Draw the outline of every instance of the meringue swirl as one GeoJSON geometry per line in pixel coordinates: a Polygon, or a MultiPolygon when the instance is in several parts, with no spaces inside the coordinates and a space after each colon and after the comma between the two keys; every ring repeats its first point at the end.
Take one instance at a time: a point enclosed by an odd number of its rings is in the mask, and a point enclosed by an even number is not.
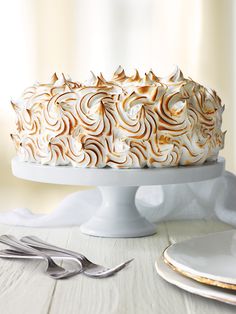
{"type": "Polygon", "coordinates": [[[45,84],[37,83],[25,90],[22,96],[18,101],[12,102],[12,106],[16,114],[16,133],[11,135],[18,155],[22,161],[45,164],[53,166],[66,165],[77,167],[102,168],[104,167],[121,168],[166,167],[184,165],[201,164],[208,160],[213,161],[217,160],[219,152],[224,146],[224,140],[225,132],[221,132],[222,116],[224,108],[219,97],[214,90],[205,87],[184,76],[180,69],[176,68],[175,72],[165,78],[156,76],[151,70],[142,77],[136,69],[133,76],[127,76],[123,68],[119,67],[110,80],[106,80],[102,74],[95,76],[92,72],[89,79],[82,83],[74,82],[68,77],[54,74],[49,82],[45,84]]]}

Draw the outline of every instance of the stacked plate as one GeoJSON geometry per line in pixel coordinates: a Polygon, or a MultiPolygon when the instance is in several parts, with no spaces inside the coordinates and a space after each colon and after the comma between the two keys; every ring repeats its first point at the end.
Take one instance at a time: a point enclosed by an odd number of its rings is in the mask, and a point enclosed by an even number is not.
{"type": "Polygon", "coordinates": [[[211,234],[177,243],[170,246],[164,251],[162,256],[156,261],[156,269],[159,275],[167,281],[185,290],[205,297],[214,299],[231,304],[236,305],[236,229],[227,231],[211,234]]]}

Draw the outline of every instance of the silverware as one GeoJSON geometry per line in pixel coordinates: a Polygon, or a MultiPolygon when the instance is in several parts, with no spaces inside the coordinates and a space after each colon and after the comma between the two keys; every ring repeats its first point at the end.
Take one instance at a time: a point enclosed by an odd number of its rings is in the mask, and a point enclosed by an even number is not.
{"type": "Polygon", "coordinates": [[[25,255],[34,256],[36,255],[42,259],[46,261],[46,265],[47,265],[45,272],[51,277],[55,279],[63,279],[76,275],[82,271],[82,270],[81,266],[80,269],[71,271],[72,270],[67,270],[60,266],[55,263],[51,257],[51,256],[46,253],[36,249],[20,241],[13,236],[9,235],[4,235],[0,236],[0,242],[12,247],[17,251],[25,254],[25,255]]]}
{"type": "Polygon", "coordinates": [[[82,272],[87,276],[94,278],[104,278],[112,275],[116,273],[121,270],[129,264],[133,259],[129,260],[128,261],[118,265],[118,266],[112,268],[108,268],[101,265],[96,264],[87,259],[85,256],[79,253],[50,244],[40,239],[35,236],[28,236],[21,238],[21,242],[22,241],[35,248],[42,250],[45,252],[44,250],[48,250],[47,251],[50,255],[51,256],[57,252],[57,256],[63,257],[68,256],[72,257],[79,262],[82,266],[82,272]]]}
{"type": "MultiPolygon", "coordinates": [[[[7,249],[3,250],[0,250],[0,258],[7,258],[12,259],[10,258],[19,259],[43,259],[41,258],[43,257],[30,254],[23,253],[22,251],[7,249]]],[[[78,260],[73,257],[62,253],[58,253],[51,251],[47,250],[45,251],[50,252],[51,256],[51,258],[55,259],[59,259],[75,260],[77,261],[78,260]],[[55,255],[56,254],[58,255],[55,255]]],[[[96,278],[105,278],[105,277],[99,276],[95,276],[89,275],[89,277],[96,278]]],[[[116,270],[114,274],[118,271],[120,270],[116,270]]],[[[109,274],[110,277],[113,274],[109,274]]],[[[127,263],[128,264],[130,261],[127,262],[127,263]]],[[[123,266],[121,269],[124,268],[123,266]]],[[[122,263],[121,265],[123,265],[122,263]]],[[[107,277],[109,276],[105,276],[107,277]]],[[[82,271],[83,273],[83,270],[82,271]]]]}

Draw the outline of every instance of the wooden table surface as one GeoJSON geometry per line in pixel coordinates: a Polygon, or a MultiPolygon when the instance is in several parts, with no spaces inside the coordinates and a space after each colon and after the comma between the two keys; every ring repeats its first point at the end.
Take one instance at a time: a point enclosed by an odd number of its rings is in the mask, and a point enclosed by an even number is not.
{"type": "Polygon", "coordinates": [[[52,229],[13,227],[4,225],[0,225],[0,234],[9,233],[19,237],[25,235],[36,235],[57,245],[80,251],[85,254],[91,259],[107,266],[112,266],[131,258],[136,258],[127,268],[113,277],[99,280],[86,277],[81,275],[65,280],[56,281],[46,276],[43,272],[43,263],[39,261],[26,261],[0,260],[0,314],[71,314],[75,313],[84,314],[109,314],[114,313],[121,314],[125,313],[134,314],[164,313],[169,314],[222,313],[227,314],[236,312],[236,307],[200,297],[186,292],[166,282],[156,274],[154,264],[155,260],[168,244],[202,234],[229,229],[233,228],[221,222],[201,221],[170,222],[159,224],[157,234],[150,237],[131,239],[111,239],[90,237],[81,234],[78,227],[52,229]]]}

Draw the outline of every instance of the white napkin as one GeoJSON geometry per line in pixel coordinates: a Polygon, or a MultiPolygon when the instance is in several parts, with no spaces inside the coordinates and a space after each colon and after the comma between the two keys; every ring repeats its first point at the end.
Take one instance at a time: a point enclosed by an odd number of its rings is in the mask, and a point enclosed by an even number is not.
{"type": "MultiPolygon", "coordinates": [[[[138,189],[135,201],[138,209],[142,215],[152,222],[157,222],[176,219],[196,219],[217,217],[221,220],[232,225],[236,226],[236,175],[226,171],[222,177],[216,179],[200,182],[185,184],[158,186],[143,186],[138,189]]],[[[0,223],[12,225],[39,227],[51,227],[75,225],[79,225],[86,221],[95,213],[102,201],[101,195],[98,189],[87,190],[74,193],[65,198],[59,206],[52,212],[48,214],[33,214],[30,210],[23,208],[18,208],[11,211],[0,214],[0,223]]]]}

